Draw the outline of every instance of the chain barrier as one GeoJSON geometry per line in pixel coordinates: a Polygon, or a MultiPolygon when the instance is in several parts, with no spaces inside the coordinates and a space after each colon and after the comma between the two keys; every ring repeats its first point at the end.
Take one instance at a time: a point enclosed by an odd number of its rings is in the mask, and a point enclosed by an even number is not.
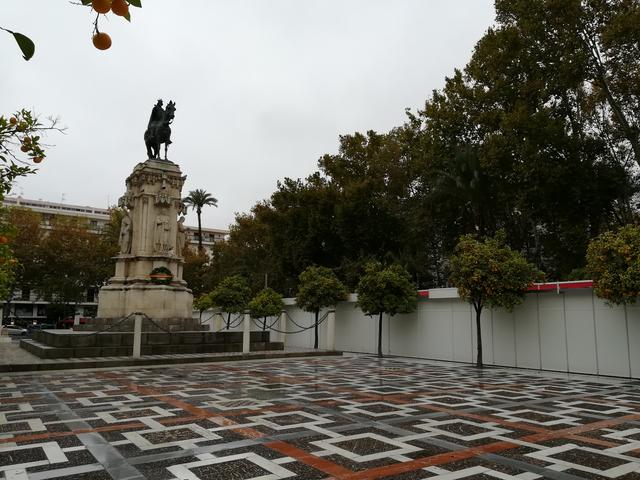
{"type": "Polygon", "coordinates": [[[231,330],[229,329],[235,328],[241,324],[243,319],[243,314],[239,314],[236,318],[229,322],[229,326],[227,329],[226,322],[222,316],[223,315],[219,315],[222,317],[223,323],[225,323],[225,325],[220,329],[213,333],[218,333],[227,330],[231,330]],[[237,323],[235,323],[236,321],[237,319],[237,323]]]}
{"type": "MultiPolygon", "coordinates": [[[[298,324],[294,321],[292,322],[301,329],[297,331],[284,331],[274,328],[273,326],[269,327],[269,329],[278,333],[288,334],[297,334],[315,328],[315,323],[308,327],[303,327],[298,324]]],[[[328,311],[319,319],[317,324],[318,328],[328,317],[329,313],[328,311]]],[[[254,318],[254,324],[262,329],[262,325],[257,324],[254,318]]],[[[285,310],[285,316],[291,320],[291,318],[285,310]]],[[[275,325],[275,320],[272,325],[275,325]]]]}
{"type": "Polygon", "coordinates": [[[200,319],[200,326],[208,324],[206,323],[210,321],[211,321],[218,316],[222,318],[223,322],[224,320],[224,319],[223,315],[219,312],[214,312],[209,318],[202,321],[202,319],[200,319]]]}
{"type": "Polygon", "coordinates": [[[122,318],[112,325],[102,330],[97,331],[88,333],[87,332],[84,336],[88,337],[91,336],[110,331],[117,326],[134,316],[138,314],[134,312],[125,317],[122,318]]]}
{"type": "Polygon", "coordinates": [[[157,327],[162,331],[163,331],[166,333],[170,334],[174,333],[171,330],[167,329],[160,325],[147,315],[143,313],[140,313],[138,314],[144,317],[150,322],[157,327]]]}

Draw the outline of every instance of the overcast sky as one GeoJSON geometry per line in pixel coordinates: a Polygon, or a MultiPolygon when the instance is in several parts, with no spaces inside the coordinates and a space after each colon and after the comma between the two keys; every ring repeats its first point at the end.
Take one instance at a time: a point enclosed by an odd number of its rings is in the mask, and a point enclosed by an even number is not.
{"type": "MultiPolygon", "coordinates": [[[[373,129],[382,133],[404,122],[404,108],[421,108],[433,89],[442,87],[445,77],[466,64],[477,41],[493,22],[493,0],[143,0],[142,10],[132,8],[132,24],[111,15],[101,21],[101,30],[111,34],[113,47],[102,53],[91,45],[93,15],[88,8],[72,5],[66,0],[4,1],[0,7],[0,26],[29,35],[36,43],[36,56],[25,63],[9,35],[0,35],[0,112],[6,114],[22,107],[32,108],[43,117],[57,115],[68,131],[46,138],[53,145],[37,174],[19,181],[11,194],[30,198],[103,207],[116,203],[125,190],[124,181],[136,164],[147,159],[143,138],[152,106],[158,98],[177,102],[169,156],[188,177],[183,194],[200,187],[219,199],[219,208],[207,208],[203,214],[203,226],[226,229],[237,212],[247,212],[257,201],[269,197],[279,179],[304,177],[315,171],[321,154],[337,152],[339,135],[373,129]]],[[[196,224],[195,214],[188,214],[187,223],[196,224]]]]}

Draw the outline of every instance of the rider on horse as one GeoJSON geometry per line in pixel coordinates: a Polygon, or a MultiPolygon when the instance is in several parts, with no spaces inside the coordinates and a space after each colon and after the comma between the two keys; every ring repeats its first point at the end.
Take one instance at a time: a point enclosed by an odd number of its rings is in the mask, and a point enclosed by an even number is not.
{"type": "Polygon", "coordinates": [[[164,117],[165,111],[162,106],[163,106],[163,100],[158,98],[157,104],[153,107],[148,125],[148,129],[154,138],[157,134],[158,130],[162,125],[164,117]]]}
{"type": "Polygon", "coordinates": [[[147,130],[145,133],[144,138],[149,158],[160,158],[160,145],[165,144],[165,160],[167,160],[167,151],[168,145],[172,143],[170,139],[171,133],[170,125],[173,121],[175,109],[175,103],[171,100],[165,109],[163,109],[163,101],[159,99],[153,109],[149,121],[147,130]]]}

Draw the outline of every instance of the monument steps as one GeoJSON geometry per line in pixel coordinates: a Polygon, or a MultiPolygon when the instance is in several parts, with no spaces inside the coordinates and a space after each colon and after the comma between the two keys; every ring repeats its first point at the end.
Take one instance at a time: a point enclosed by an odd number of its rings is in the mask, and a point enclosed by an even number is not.
{"type": "MultiPolygon", "coordinates": [[[[44,330],[34,333],[33,339],[22,339],[19,346],[42,359],[132,356],[133,347],[133,332],[105,332],[95,333],[64,330],[44,330]]],[[[242,332],[218,332],[184,331],[171,333],[159,332],[143,332],[141,340],[141,355],[149,355],[219,353],[230,353],[243,352],[242,332]]],[[[251,332],[250,343],[250,351],[273,351],[284,350],[283,342],[270,342],[270,332],[259,332],[251,332]]]]}

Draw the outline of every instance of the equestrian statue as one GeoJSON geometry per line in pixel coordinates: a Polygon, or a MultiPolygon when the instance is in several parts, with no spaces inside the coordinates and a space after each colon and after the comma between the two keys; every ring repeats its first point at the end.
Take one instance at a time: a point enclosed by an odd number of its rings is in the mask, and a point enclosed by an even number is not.
{"type": "Polygon", "coordinates": [[[172,143],[170,139],[171,133],[170,125],[173,121],[175,112],[175,103],[170,100],[165,110],[163,107],[163,100],[159,99],[153,109],[149,120],[148,127],[144,135],[148,158],[156,158],[160,159],[160,154],[161,144],[165,144],[165,151],[164,160],[167,160],[167,152],[168,146],[172,143]]]}

